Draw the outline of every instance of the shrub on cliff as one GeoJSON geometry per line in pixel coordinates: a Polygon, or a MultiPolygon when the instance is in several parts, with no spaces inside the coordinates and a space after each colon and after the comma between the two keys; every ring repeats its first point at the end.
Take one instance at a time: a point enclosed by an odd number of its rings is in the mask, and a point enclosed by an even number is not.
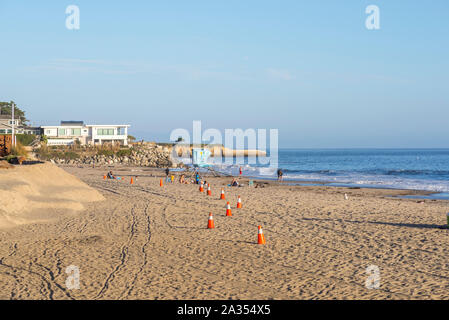
{"type": "Polygon", "coordinates": [[[70,151],[66,152],[61,156],[66,160],[74,160],[80,158],[80,155],[78,153],[70,151]]]}
{"type": "Polygon", "coordinates": [[[28,155],[28,153],[24,146],[18,141],[17,141],[16,145],[12,147],[11,146],[11,150],[10,154],[13,156],[17,156],[16,157],[20,156],[27,157],[28,155]]]}
{"type": "Polygon", "coordinates": [[[109,150],[103,149],[102,150],[98,150],[97,153],[97,155],[102,155],[108,157],[108,156],[112,156],[114,155],[114,151],[113,150],[109,150]]]}
{"type": "Polygon", "coordinates": [[[123,150],[119,150],[116,154],[117,157],[131,156],[132,152],[131,149],[121,149],[123,150]]]}
{"type": "Polygon", "coordinates": [[[24,146],[28,146],[33,142],[36,137],[35,135],[29,134],[17,134],[16,136],[17,142],[19,142],[24,146]]]}

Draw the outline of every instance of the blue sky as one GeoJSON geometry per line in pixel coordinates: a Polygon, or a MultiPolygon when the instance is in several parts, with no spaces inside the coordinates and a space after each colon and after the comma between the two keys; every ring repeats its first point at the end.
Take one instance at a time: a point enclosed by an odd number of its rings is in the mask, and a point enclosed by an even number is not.
{"type": "Polygon", "coordinates": [[[90,123],[128,123],[132,125],[131,134],[150,140],[167,141],[171,130],[177,128],[192,129],[192,120],[201,120],[204,128],[278,128],[280,147],[320,148],[345,147],[449,147],[449,4],[448,0],[418,1],[383,0],[311,1],[117,1],[43,1],[0,0],[1,75],[0,80],[0,101],[15,100],[26,112],[34,124],[54,124],[61,120],[84,120],[90,123]],[[365,25],[365,7],[373,4],[380,8],[380,30],[366,30],[365,25]],[[80,30],[67,30],[65,8],[72,3],[80,7],[80,30]]]}

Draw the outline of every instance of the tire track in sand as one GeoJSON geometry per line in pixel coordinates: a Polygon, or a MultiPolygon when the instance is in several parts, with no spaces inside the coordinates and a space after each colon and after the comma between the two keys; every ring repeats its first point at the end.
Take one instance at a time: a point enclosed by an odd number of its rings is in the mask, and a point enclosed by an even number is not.
{"type": "Polygon", "coordinates": [[[134,205],[131,210],[131,216],[132,220],[130,225],[128,239],[123,245],[120,250],[120,260],[118,264],[117,264],[106,278],[104,283],[101,289],[97,295],[96,295],[95,299],[99,299],[103,297],[105,293],[109,288],[111,283],[115,279],[115,274],[119,272],[123,268],[124,268],[129,257],[128,252],[131,245],[136,234],[137,219],[135,211],[136,209],[136,205],[134,205]]]}
{"type": "Polygon", "coordinates": [[[145,239],[144,243],[141,247],[142,261],[143,259],[141,266],[140,264],[139,270],[135,273],[134,277],[129,286],[128,290],[124,290],[121,295],[119,299],[124,299],[130,296],[132,292],[135,288],[135,284],[139,275],[141,275],[143,271],[147,265],[148,261],[148,256],[146,250],[146,249],[149,244],[151,240],[151,222],[150,217],[148,213],[149,203],[147,203],[143,211],[144,215],[144,223],[146,224],[145,239]]]}

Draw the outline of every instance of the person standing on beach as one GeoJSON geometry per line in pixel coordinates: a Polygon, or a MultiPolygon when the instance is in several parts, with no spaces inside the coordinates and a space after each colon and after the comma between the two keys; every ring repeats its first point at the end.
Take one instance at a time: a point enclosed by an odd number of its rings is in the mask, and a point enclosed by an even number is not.
{"type": "Polygon", "coordinates": [[[240,167],[239,170],[239,174],[241,177],[242,173],[242,167],[240,167]]]}
{"type": "Polygon", "coordinates": [[[199,184],[200,182],[200,177],[198,172],[196,172],[195,175],[195,180],[196,184],[199,184]]]}
{"type": "Polygon", "coordinates": [[[167,167],[165,171],[166,175],[166,177],[165,181],[168,182],[169,182],[169,177],[170,171],[168,167],[167,167]]]}
{"type": "Polygon", "coordinates": [[[280,168],[277,170],[278,180],[279,182],[283,181],[283,173],[281,169],[280,168]]]}

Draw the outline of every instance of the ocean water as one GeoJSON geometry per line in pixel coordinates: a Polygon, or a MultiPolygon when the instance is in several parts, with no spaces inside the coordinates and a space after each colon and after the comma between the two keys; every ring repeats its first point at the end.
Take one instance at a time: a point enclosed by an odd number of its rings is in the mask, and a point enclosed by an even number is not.
{"type": "Polygon", "coordinates": [[[440,192],[449,192],[449,149],[280,149],[278,153],[278,162],[272,167],[259,163],[249,163],[249,158],[234,159],[234,164],[214,163],[215,169],[229,174],[238,175],[239,167],[243,166],[243,175],[248,176],[269,179],[276,179],[277,165],[284,171],[284,181],[314,181],[331,185],[387,188],[421,190],[440,192]]]}

